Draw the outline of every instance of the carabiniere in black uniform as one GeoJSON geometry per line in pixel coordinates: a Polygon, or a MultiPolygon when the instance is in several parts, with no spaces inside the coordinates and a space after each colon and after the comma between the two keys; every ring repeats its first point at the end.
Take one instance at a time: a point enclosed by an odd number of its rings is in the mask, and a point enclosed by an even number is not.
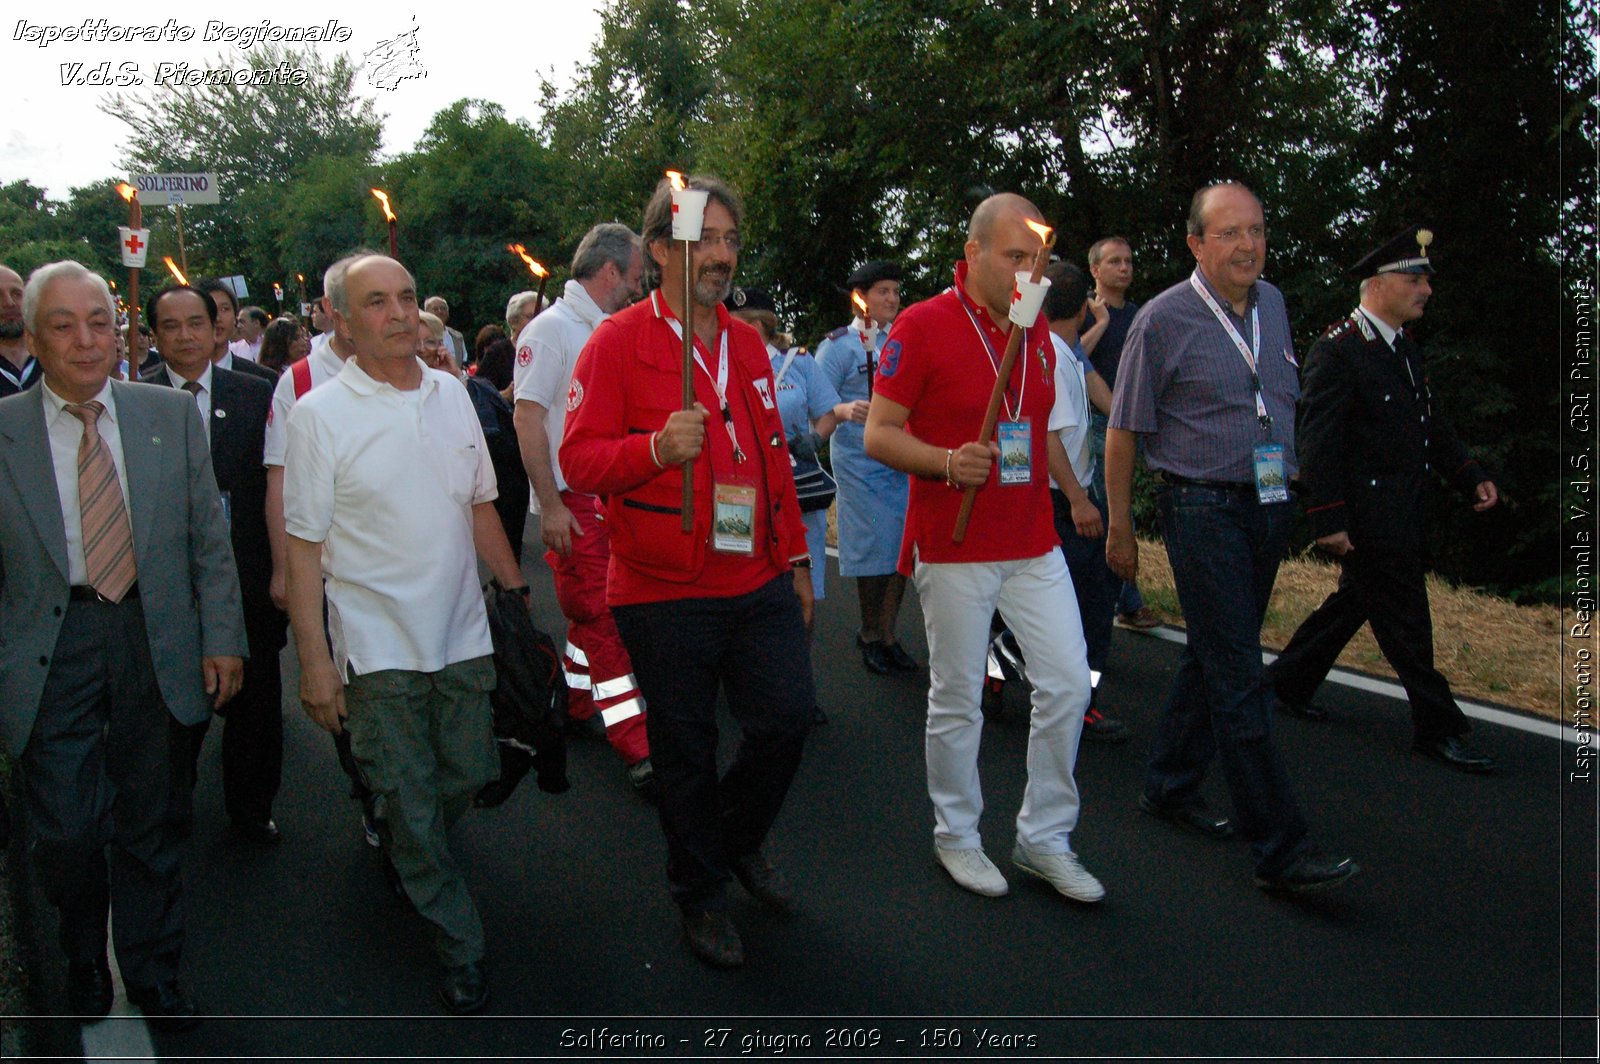
{"type": "MultiPolygon", "coordinates": [[[[1424,579],[1423,536],[1427,482],[1441,476],[1472,498],[1489,478],[1435,408],[1420,347],[1402,328],[1393,332],[1393,345],[1384,336],[1385,325],[1364,294],[1362,307],[1330,327],[1312,347],[1305,360],[1297,434],[1303,494],[1314,535],[1320,539],[1346,532],[1351,549],[1338,557],[1343,569],[1337,590],[1304,622],[1269,673],[1281,703],[1292,712],[1318,720],[1326,714],[1309,701],[1350,638],[1369,620],[1384,656],[1395,669],[1411,703],[1416,749],[1465,771],[1487,772],[1494,763],[1459,740],[1471,727],[1434,664],[1431,618],[1424,579]]],[[[1413,227],[1362,259],[1351,272],[1377,282],[1384,273],[1433,274],[1427,255],[1431,232],[1413,227]]],[[[1424,281],[1409,282],[1425,298],[1430,289],[1424,281]]],[[[1412,318],[1421,316],[1421,303],[1414,300],[1412,318]]],[[[1496,497],[1491,481],[1486,494],[1496,497]]]]}

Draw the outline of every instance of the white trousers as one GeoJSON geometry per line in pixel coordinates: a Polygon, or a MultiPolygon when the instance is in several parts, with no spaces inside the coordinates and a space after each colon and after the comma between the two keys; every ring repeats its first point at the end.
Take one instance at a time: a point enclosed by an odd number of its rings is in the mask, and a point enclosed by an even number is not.
{"type": "Polygon", "coordinates": [[[928,788],[935,812],[935,845],[947,849],[982,848],[978,825],[983,808],[978,763],[982,726],[981,696],[992,613],[998,605],[1024,656],[1033,699],[1027,759],[1028,780],[1017,822],[1017,841],[1038,854],[1065,854],[1079,814],[1079,798],[1073,774],[1085,710],[1090,702],[1090,678],[1081,623],[1068,569],[1059,549],[1038,557],[991,563],[915,563],[914,579],[924,613],[930,661],[930,681],[925,742],[928,788]]]}

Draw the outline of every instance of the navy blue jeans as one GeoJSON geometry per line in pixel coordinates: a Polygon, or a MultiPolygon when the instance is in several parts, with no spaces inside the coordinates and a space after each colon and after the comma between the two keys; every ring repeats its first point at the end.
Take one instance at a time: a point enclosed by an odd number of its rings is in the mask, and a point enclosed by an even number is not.
{"type": "MultiPolygon", "coordinates": [[[[1091,539],[1079,535],[1072,518],[1070,502],[1062,491],[1052,488],[1051,493],[1055,526],[1072,580],[1083,629],[1088,663],[1095,686],[1091,690],[1090,708],[1096,707],[1099,675],[1105,671],[1112,635],[1114,603],[1121,582],[1106,564],[1104,535],[1091,539]]],[[[1088,497],[1101,513],[1102,523],[1106,520],[1106,504],[1091,490],[1088,497]]]]}
{"type": "Polygon", "coordinates": [[[1290,528],[1293,503],[1259,504],[1250,488],[1238,490],[1185,485],[1164,487],[1158,497],[1163,533],[1189,636],[1155,736],[1146,783],[1146,794],[1155,802],[1172,806],[1192,800],[1214,755],[1220,759],[1239,829],[1252,846],[1259,874],[1277,874],[1304,849],[1307,831],[1271,731],[1273,693],[1265,675],[1260,648],[1260,629],[1290,528]]]}

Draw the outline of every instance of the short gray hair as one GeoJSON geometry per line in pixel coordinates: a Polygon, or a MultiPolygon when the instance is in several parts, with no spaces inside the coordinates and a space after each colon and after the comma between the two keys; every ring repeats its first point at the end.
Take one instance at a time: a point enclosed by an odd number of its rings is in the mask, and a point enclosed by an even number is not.
{"type": "Polygon", "coordinates": [[[423,306],[426,308],[436,303],[443,308],[447,315],[450,308],[447,300],[443,296],[433,295],[424,300],[423,306]]]}
{"type": "Polygon", "coordinates": [[[613,222],[596,225],[587,232],[576,248],[571,264],[571,274],[579,281],[586,280],[601,271],[607,263],[615,264],[620,273],[626,274],[632,262],[633,255],[640,250],[640,241],[637,234],[624,224],[613,222]]]}
{"type": "Polygon", "coordinates": [[[380,253],[365,248],[361,248],[331,264],[323,274],[324,295],[328,300],[331,307],[348,316],[348,305],[345,281],[349,268],[356,262],[380,253]]]}
{"type": "Polygon", "coordinates": [[[44,290],[53,282],[60,279],[80,280],[88,279],[94,282],[103,296],[114,322],[116,318],[116,305],[105,279],[76,261],[63,260],[40,267],[32,272],[25,285],[23,300],[23,317],[26,330],[34,335],[38,332],[36,319],[44,290]]]}
{"type": "Polygon", "coordinates": [[[444,321],[433,313],[426,311],[418,311],[418,317],[420,322],[428,327],[431,333],[439,337],[443,336],[445,329],[444,321]]]}
{"type": "Polygon", "coordinates": [[[506,305],[505,317],[508,323],[523,305],[538,298],[538,293],[533,290],[525,290],[512,296],[506,305]]]}
{"type": "Polygon", "coordinates": [[[1119,244],[1129,248],[1132,253],[1131,243],[1125,238],[1119,235],[1111,235],[1098,240],[1090,247],[1087,257],[1088,265],[1092,269],[1100,264],[1110,245],[1119,244]]]}
{"type": "MultiPolygon", "coordinates": [[[[642,245],[647,248],[658,240],[671,240],[672,209],[671,197],[672,187],[670,181],[664,178],[658,184],[645,210],[642,228],[642,245]]],[[[737,193],[723,181],[713,176],[696,174],[687,178],[685,187],[707,191],[710,200],[721,204],[728,212],[736,229],[742,225],[743,205],[737,193]]],[[[645,256],[644,269],[648,283],[655,286],[660,280],[660,270],[651,256],[645,256]]]]}

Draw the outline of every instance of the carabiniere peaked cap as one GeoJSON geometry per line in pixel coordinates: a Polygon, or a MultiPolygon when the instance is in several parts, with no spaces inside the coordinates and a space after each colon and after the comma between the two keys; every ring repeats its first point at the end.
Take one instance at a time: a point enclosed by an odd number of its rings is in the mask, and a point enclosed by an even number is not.
{"type": "Polygon", "coordinates": [[[1426,227],[1411,226],[1369,253],[1351,267],[1350,271],[1355,277],[1366,278],[1390,272],[1431,275],[1435,273],[1429,258],[1429,250],[1434,238],[1433,232],[1426,227]]]}

